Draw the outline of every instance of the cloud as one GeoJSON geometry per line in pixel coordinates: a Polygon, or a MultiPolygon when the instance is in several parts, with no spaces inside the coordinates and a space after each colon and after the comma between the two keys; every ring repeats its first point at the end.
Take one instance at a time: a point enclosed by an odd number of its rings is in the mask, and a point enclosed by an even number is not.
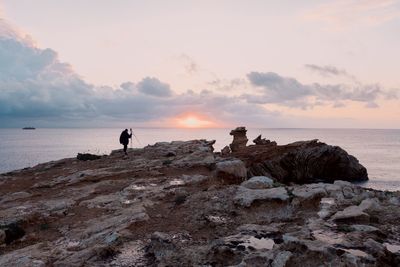
{"type": "Polygon", "coordinates": [[[200,68],[199,66],[194,59],[186,54],[182,54],[177,58],[182,61],[184,65],[185,71],[187,74],[191,75],[196,73],[199,72],[200,68]]]}
{"type": "Polygon", "coordinates": [[[138,91],[144,94],[161,97],[167,97],[172,95],[172,90],[171,90],[169,85],[165,83],[163,83],[156,78],[152,77],[153,78],[147,77],[137,84],[138,91]]]}
{"type": "Polygon", "coordinates": [[[58,55],[54,50],[38,48],[29,38],[26,38],[2,20],[0,40],[0,126],[5,127],[19,127],[33,124],[37,126],[69,126],[73,125],[84,126],[96,125],[100,126],[109,125],[113,122],[134,122],[146,126],[150,123],[164,122],[187,112],[195,112],[222,123],[242,123],[242,120],[262,122],[269,125],[273,121],[279,121],[279,114],[270,112],[261,106],[248,103],[245,99],[235,96],[228,96],[205,90],[198,93],[191,91],[179,94],[175,93],[168,84],[154,77],[146,77],[137,82],[127,81],[116,87],[104,86],[95,86],[83,80],[73,69],[70,65],[60,61],[58,55]]]}
{"type": "Polygon", "coordinates": [[[324,77],[341,76],[349,78],[355,80],[355,77],[346,72],[347,71],[343,69],[339,69],[334,66],[329,65],[327,66],[321,66],[313,64],[306,64],[305,67],[310,70],[317,73],[322,76],[324,77]]]}
{"type": "Polygon", "coordinates": [[[349,84],[321,84],[317,83],[309,84],[303,84],[293,78],[287,77],[283,77],[275,73],[269,72],[265,73],[259,72],[250,72],[247,76],[252,85],[262,89],[258,94],[245,94],[244,96],[249,102],[261,104],[264,103],[271,103],[300,108],[307,108],[323,104],[331,104],[336,107],[343,106],[343,101],[353,101],[366,103],[366,107],[377,107],[376,101],[381,97],[389,98],[387,97],[397,98],[392,91],[386,91],[378,84],[374,84],[364,85],[359,83],[349,84]]]}
{"type": "Polygon", "coordinates": [[[343,30],[355,26],[376,26],[392,20],[400,18],[399,1],[395,0],[339,0],[337,1],[332,1],[318,6],[306,12],[303,17],[307,20],[321,22],[328,26],[330,29],[339,30],[343,30]]]}
{"type": "MultiPolygon", "coordinates": [[[[272,112],[267,109],[265,104],[271,103],[294,108],[310,108],[316,105],[331,104],[336,107],[345,105],[347,100],[365,103],[369,107],[377,107],[376,102],[379,97],[395,98],[397,93],[394,89],[389,93],[377,84],[367,85],[356,83],[350,85],[342,84],[303,84],[294,78],[282,76],[272,72],[252,72],[247,75],[247,79],[240,78],[229,80],[216,80],[209,85],[212,89],[219,88],[220,90],[204,90],[200,92],[188,91],[181,93],[174,92],[169,85],[155,77],[147,77],[135,82],[127,81],[118,86],[96,86],[87,82],[74,71],[71,65],[60,61],[57,52],[51,49],[41,49],[28,37],[1,19],[0,27],[0,127],[19,127],[28,125],[53,127],[66,126],[109,126],[127,122],[142,125],[163,125],[176,117],[189,112],[198,113],[221,125],[240,124],[274,127],[290,126],[292,119],[277,112],[272,112]]],[[[344,75],[343,71],[330,67],[321,67],[314,65],[307,65],[316,71],[328,73],[332,75],[344,75]]]]}

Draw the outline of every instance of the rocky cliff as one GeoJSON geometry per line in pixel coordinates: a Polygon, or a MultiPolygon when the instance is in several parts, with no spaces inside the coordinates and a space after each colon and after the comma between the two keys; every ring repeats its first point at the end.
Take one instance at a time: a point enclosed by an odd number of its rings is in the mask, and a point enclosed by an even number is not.
{"type": "Polygon", "coordinates": [[[325,266],[395,266],[400,264],[400,193],[369,190],[338,179],[366,178],[366,171],[356,160],[341,149],[312,141],[279,146],[271,142],[261,141],[255,146],[239,146],[238,150],[223,155],[213,152],[213,143],[204,139],[184,142],[159,143],[140,149],[129,150],[129,157],[124,157],[120,150],[94,160],[63,159],[0,175],[0,266],[325,266]],[[334,183],[314,183],[325,179],[334,183]],[[293,182],[314,182],[301,185],[293,182]]]}

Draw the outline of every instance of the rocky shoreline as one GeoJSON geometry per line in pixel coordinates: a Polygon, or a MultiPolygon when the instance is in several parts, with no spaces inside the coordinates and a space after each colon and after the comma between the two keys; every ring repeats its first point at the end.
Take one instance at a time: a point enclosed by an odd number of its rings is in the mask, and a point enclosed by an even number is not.
{"type": "Polygon", "coordinates": [[[140,149],[132,149],[126,158],[119,149],[106,156],[94,157],[82,154],[76,159],[66,159],[42,164],[29,168],[0,175],[0,266],[386,266],[398,266],[400,262],[400,192],[386,192],[362,188],[350,182],[368,179],[367,171],[356,159],[340,148],[321,143],[316,140],[298,142],[282,146],[261,137],[256,138],[253,145],[247,146],[246,128],[240,127],[231,132],[234,138],[232,144],[219,152],[213,152],[213,141],[202,140],[162,142],[140,149]]]}

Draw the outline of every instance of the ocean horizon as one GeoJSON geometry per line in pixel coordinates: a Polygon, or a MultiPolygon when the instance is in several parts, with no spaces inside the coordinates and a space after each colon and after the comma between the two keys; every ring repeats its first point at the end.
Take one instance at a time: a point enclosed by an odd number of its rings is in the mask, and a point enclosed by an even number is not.
{"type": "MultiPolygon", "coordinates": [[[[249,140],[248,144],[252,144],[252,140],[260,134],[265,138],[275,141],[280,145],[303,140],[317,139],[330,145],[340,146],[350,154],[354,156],[367,168],[370,181],[360,184],[365,187],[381,190],[395,191],[400,190],[400,129],[363,129],[341,128],[249,128],[247,134],[249,140]]],[[[0,173],[5,173],[11,171],[34,166],[41,163],[67,158],[76,157],[77,153],[109,154],[113,150],[122,148],[119,142],[119,135],[123,129],[110,127],[111,128],[38,128],[34,130],[23,130],[19,128],[0,128],[0,173]]],[[[133,130],[138,139],[134,138],[130,147],[139,148],[159,142],[182,141],[197,139],[217,140],[214,146],[215,151],[219,151],[225,146],[231,144],[232,138],[229,134],[231,128],[170,128],[148,127],[138,127],[133,130]]]]}

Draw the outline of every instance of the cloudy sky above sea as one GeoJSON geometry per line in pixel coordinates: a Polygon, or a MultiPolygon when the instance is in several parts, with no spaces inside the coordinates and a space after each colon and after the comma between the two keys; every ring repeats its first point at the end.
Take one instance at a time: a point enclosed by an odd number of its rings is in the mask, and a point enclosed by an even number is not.
{"type": "Polygon", "coordinates": [[[304,0],[294,1],[236,0],[202,1],[176,0],[163,1],[107,0],[34,0],[0,0],[0,127],[147,127],[229,127],[241,125],[251,127],[277,127],[400,128],[400,0],[304,0]]]}

